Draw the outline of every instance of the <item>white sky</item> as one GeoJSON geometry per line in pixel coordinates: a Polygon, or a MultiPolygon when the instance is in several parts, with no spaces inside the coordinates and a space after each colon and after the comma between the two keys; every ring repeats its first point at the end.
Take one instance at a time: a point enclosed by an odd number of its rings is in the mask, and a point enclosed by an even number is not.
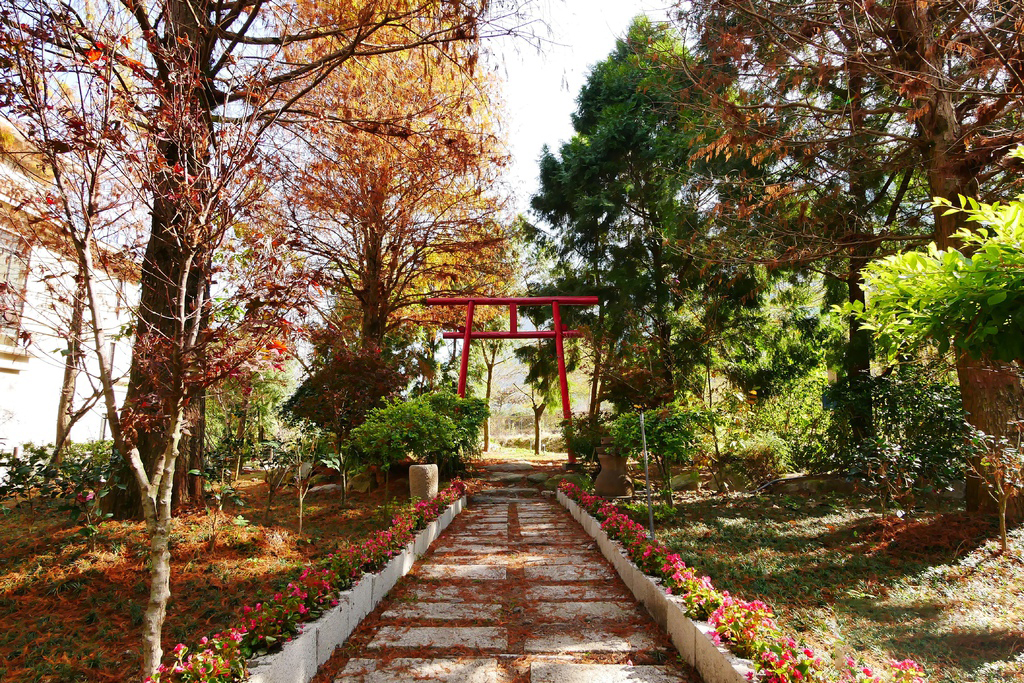
{"type": "Polygon", "coordinates": [[[585,81],[590,67],[605,58],[614,47],[616,39],[624,35],[633,17],[643,12],[658,20],[664,19],[669,0],[536,0],[533,9],[541,23],[534,24],[534,32],[545,40],[540,51],[521,39],[494,41],[488,46],[491,52],[488,64],[505,80],[506,124],[513,162],[509,178],[516,193],[516,211],[527,213],[530,197],[537,189],[538,160],[544,143],[554,151],[573,134],[570,116],[575,110],[575,99],[585,81]]]}

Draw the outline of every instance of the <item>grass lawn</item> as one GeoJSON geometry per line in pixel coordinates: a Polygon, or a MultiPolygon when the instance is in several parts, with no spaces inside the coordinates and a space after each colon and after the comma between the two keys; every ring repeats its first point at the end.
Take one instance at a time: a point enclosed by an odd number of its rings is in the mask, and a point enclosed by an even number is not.
{"type": "Polygon", "coordinates": [[[478,461],[485,464],[489,462],[522,461],[539,463],[564,464],[567,460],[567,455],[563,452],[543,451],[539,454],[535,454],[532,448],[518,448],[502,446],[493,443],[490,450],[480,454],[478,461]]]}
{"type": "Polygon", "coordinates": [[[874,664],[886,659],[914,658],[924,665],[932,683],[992,683],[1024,680],[1024,527],[1014,531],[1009,554],[997,555],[995,520],[973,518],[959,512],[919,514],[912,519],[882,518],[878,510],[858,499],[685,494],[676,521],[660,524],[659,537],[679,552],[685,561],[711,577],[716,587],[748,600],[760,598],[774,608],[783,629],[825,652],[855,652],[874,664]]]}
{"type": "MultiPolygon", "coordinates": [[[[142,522],[102,522],[93,544],[78,534],[80,527],[69,522],[68,515],[37,501],[33,507],[6,502],[0,515],[0,681],[35,682],[119,681],[138,680],[141,617],[148,595],[147,546],[142,522]]],[[[215,549],[209,547],[212,518],[202,508],[177,515],[172,532],[172,594],[164,631],[165,651],[178,642],[191,643],[237,623],[241,608],[289,577],[308,559],[325,555],[343,543],[390,525],[391,510],[382,488],[366,494],[351,494],[348,503],[342,506],[337,490],[307,495],[302,535],[298,534],[297,504],[294,489],[278,493],[268,522],[263,522],[267,487],[259,480],[240,484],[247,507],[227,509],[220,522],[215,549]],[[250,523],[240,527],[231,522],[240,514],[250,523]]],[[[388,500],[403,501],[409,496],[407,479],[392,480],[388,500]]]]}

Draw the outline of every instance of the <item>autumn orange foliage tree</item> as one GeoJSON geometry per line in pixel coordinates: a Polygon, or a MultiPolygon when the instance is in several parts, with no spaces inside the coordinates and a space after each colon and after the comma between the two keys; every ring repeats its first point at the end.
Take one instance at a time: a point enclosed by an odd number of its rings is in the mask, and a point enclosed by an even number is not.
{"type": "Polygon", "coordinates": [[[505,224],[506,195],[501,191],[501,175],[507,160],[498,132],[494,83],[473,73],[470,54],[452,63],[420,50],[380,57],[351,71],[339,71],[337,86],[319,92],[315,99],[325,118],[307,125],[304,163],[293,171],[288,194],[291,198],[285,218],[294,234],[293,248],[307,256],[307,266],[334,297],[332,310],[354,320],[351,325],[365,348],[384,348],[385,338],[418,313],[416,305],[425,294],[465,294],[492,291],[507,279],[505,224]],[[328,125],[335,115],[353,122],[343,128],[328,125]],[[392,112],[392,117],[384,124],[383,112],[392,112]]]}

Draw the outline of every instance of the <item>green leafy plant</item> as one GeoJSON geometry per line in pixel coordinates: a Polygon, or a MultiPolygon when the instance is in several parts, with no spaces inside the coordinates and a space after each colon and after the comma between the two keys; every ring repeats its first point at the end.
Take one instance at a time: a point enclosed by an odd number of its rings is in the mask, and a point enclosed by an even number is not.
{"type": "Polygon", "coordinates": [[[596,413],[592,415],[585,413],[577,413],[572,416],[570,420],[563,421],[561,426],[563,438],[576,457],[585,462],[597,462],[597,449],[601,444],[601,439],[608,434],[609,415],[602,413],[596,413]]]}
{"type": "Polygon", "coordinates": [[[963,249],[940,249],[932,242],[925,251],[913,251],[895,255],[870,263],[864,279],[872,292],[870,307],[847,306],[843,312],[858,314],[866,327],[873,330],[880,349],[892,357],[927,340],[935,340],[942,354],[952,346],[975,356],[988,355],[998,360],[1013,361],[1024,358],[1024,194],[1009,202],[988,204],[961,196],[960,203],[965,209],[953,208],[948,199],[934,199],[936,207],[949,207],[947,213],[966,212],[966,220],[983,226],[975,230],[961,229],[953,237],[963,245],[963,249]]]}
{"type": "Polygon", "coordinates": [[[489,416],[489,409],[485,399],[470,397],[459,397],[456,393],[445,390],[424,395],[429,404],[438,414],[446,416],[452,420],[454,427],[453,442],[459,451],[461,459],[456,465],[461,469],[466,460],[479,452],[482,428],[489,416]]]}
{"type": "Polygon", "coordinates": [[[396,401],[370,411],[363,424],[351,431],[351,443],[364,460],[377,465],[386,472],[395,463],[409,456],[423,462],[434,463],[447,469],[459,460],[458,448],[454,444],[458,429],[451,417],[437,413],[425,395],[406,401],[396,401]]]}
{"type": "MultiPolygon", "coordinates": [[[[671,493],[671,465],[692,464],[697,451],[697,430],[706,419],[704,412],[685,409],[676,404],[671,404],[644,414],[646,442],[649,456],[659,469],[663,483],[663,491],[671,493]]],[[[618,452],[634,459],[642,458],[643,439],[641,433],[639,413],[630,412],[619,415],[611,425],[610,432],[618,452]]]]}
{"type": "Polygon", "coordinates": [[[917,494],[946,488],[962,478],[969,453],[966,422],[957,386],[930,380],[920,369],[909,366],[882,377],[863,378],[839,382],[827,393],[833,409],[833,426],[826,438],[828,457],[810,464],[815,472],[858,472],[877,490],[885,503],[894,502],[904,508],[911,506],[917,494]],[[845,420],[851,413],[845,405],[863,400],[865,393],[871,396],[873,436],[857,441],[845,420]]]}
{"type": "Polygon", "coordinates": [[[1007,511],[1010,500],[1024,488],[1024,453],[1021,448],[1022,442],[1021,423],[1018,422],[1016,439],[1012,441],[1006,437],[994,437],[976,429],[972,430],[971,439],[973,446],[982,454],[974,468],[975,473],[988,485],[988,490],[997,503],[1000,527],[1001,552],[1005,554],[1008,548],[1007,529],[1007,511]]]}

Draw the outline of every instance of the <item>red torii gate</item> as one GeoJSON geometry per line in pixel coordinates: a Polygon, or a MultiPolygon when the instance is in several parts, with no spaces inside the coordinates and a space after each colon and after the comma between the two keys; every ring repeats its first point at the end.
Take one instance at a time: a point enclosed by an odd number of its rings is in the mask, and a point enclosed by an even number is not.
{"type": "MultiPolygon", "coordinates": [[[[565,330],[561,320],[560,306],[565,305],[595,305],[599,303],[598,296],[552,296],[548,297],[475,297],[453,298],[428,298],[423,302],[428,305],[466,306],[466,322],[463,330],[443,333],[445,339],[463,339],[458,387],[458,396],[465,397],[468,368],[470,341],[474,339],[555,339],[563,419],[571,420],[571,411],[564,354],[563,338],[580,336],[579,330],[565,330]],[[473,331],[472,326],[475,306],[482,305],[509,305],[510,331],[473,331]],[[517,307],[522,306],[552,305],[554,330],[518,331],[517,307]]],[[[575,463],[575,457],[570,448],[568,455],[569,463],[575,463]]]]}

